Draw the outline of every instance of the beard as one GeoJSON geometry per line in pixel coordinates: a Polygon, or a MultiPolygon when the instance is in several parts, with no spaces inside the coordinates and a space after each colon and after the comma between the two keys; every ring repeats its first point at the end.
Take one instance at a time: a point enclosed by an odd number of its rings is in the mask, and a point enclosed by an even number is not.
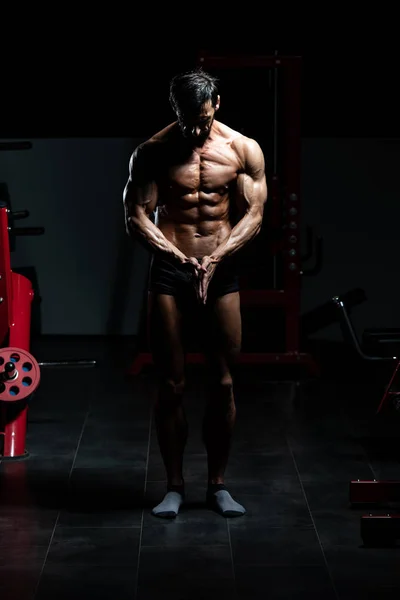
{"type": "Polygon", "coordinates": [[[202,131],[198,134],[195,133],[195,127],[186,126],[179,121],[179,126],[182,134],[185,140],[191,145],[195,146],[199,146],[203,145],[210,135],[212,127],[214,121],[214,117],[206,130],[202,131]]]}

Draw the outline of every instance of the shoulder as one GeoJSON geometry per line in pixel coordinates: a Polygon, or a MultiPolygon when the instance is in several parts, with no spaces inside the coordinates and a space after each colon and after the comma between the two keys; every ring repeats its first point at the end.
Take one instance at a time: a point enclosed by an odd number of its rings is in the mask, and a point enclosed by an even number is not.
{"type": "Polygon", "coordinates": [[[240,132],[233,129],[222,123],[218,122],[219,133],[230,143],[233,150],[235,151],[239,158],[241,163],[244,164],[249,161],[251,161],[263,159],[263,153],[260,144],[254,139],[246,136],[240,132]]]}
{"type": "Polygon", "coordinates": [[[135,159],[153,158],[163,150],[169,143],[173,137],[176,130],[176,123],[171,123],[171,124],[154,134],[150,137],[136,146],[131,156],[135,159]]]}
{"type": "Polygon", "coordinates": [[[234,141],[233,146],[238,156],[242,170],[257,179],[262,178],[265,174],[265,160],[263,151],[259,143],[255,139],[242,135],[234,141]]]}
{"type": "Polygon", "coordinates": [[[232,145],[244,163],[262,160],[263,158],[263,153],[260,144],[254,139],[241,134],[234,140],[232,145]]]}
{"type": "Polygon", "coordinates": [[[133,151],[131,155],[131,164],[143,164],[150,160],[152,160],[157,153],[160,146],[160,142],[155,139],[157,138],[150,138],[138,144],[133,151]]]}
{"type": "Polygon", "coordinates": [[[131,170],[137,169],[154,168],[162,159],[164,153],[165,153],[168,142],[171,137],[171,125],[153,135],[149,138],[137,145],[131,154],[129,163],[131,170]]]}
{"type": "Polygon", "coordinates": [[[155,149],[153,143],[149,140],[140,143],[136,146],[131,154],[130,159],[130,169],[136,168],[140,166],[144,166],[148,162],[150,161],[155,149]]]}

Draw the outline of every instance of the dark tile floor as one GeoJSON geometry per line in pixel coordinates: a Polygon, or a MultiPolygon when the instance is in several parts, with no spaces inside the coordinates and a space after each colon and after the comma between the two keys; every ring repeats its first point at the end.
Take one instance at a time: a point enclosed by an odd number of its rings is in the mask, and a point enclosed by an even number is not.
{"type": "Polygon", "coordinates": [[[360,478],[397,478],[400,473],[398,456],[381,451],[387,435],[374,448],[366,433],[368,384],[330,378],[304,390],[296,401],[292,384],[281,381],[273,383],[259,373],[241,374],[236,386],[237,426],[226,480],[233,496],[248,509],[245,518],[226,520],[205,508],[206,456],[201,442],[200,427],[205,394],[201,369],[190,373],[186,404],[190,430],[190,436],[185,457],[185,479],[187,483],[187,503],[175,521],[162,521],[151,516],[150,508],[160,500],[166,488],[150,410],[156,391],[151,371],[135,379],[125,378],[124,351],[98,341],[74,343],[62,341],[37,344],[37,356],[41,359],[93,354],[101,361],[97,369],[43,369],[41,385],[30,405],[27,438],[28,460],[16,462],[0,461],[0,598],[4,600],[60,600],[76,598],[118,600],[294,599],[345,600],[398,598],[400,593],[400,548],[380,549],[362,547],[359,518],[366,511],[349,507],[349,480],[360,478]]]}

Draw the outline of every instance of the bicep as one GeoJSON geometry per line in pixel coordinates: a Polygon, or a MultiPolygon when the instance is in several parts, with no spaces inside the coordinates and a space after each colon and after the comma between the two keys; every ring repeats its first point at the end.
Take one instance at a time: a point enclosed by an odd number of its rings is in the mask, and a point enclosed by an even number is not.
{"type": "Polygon", "coordinates": [[[263,215],[264,206],[267,199],[267,186],[265,174],[265,162],[263,153],[258,143],[253,140],[248,140],[245,150],[243,170],[237,175],[237,205],[241,214],[249,213],[259,214],[263,215]]]}
{"type": "Polygon", "coordinates": [[[135,150],[130,159],[129,166],[129,175],[123,193],[123,201],[125,210],[126,218],[137,216],[144,211],[148,215],[152,214],[156,208],[158,197],[158,188],[148,152],[144,151],[141,146],[135,150]]]}

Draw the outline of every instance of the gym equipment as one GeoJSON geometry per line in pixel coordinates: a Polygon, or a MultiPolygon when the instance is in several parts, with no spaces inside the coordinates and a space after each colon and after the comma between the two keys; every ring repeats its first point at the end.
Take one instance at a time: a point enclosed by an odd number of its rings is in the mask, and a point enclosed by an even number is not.
{"type": "Polygon", "coordinates": [[[396,540],[400,538],[400,515],[386,514],[388,515],[374,515],[373,514],[361,516],[361,536],[365,546],[370,547],[390,547],[396,545],[396,540]]]}
{"type": "Polygon", "coordinates": [[[15,251],[16,245],[16,237],[19,236],[43,235],[45,231],[43,227],[29,227],[19,228],[15,227],[15,221],[27,218],[31,215],[28,210],[14,211],[11,210],[11,204],[9,192],[7,184],[4,182],[0,182],[0,200],[7,206],[9,239],[10,252],[15,251]]]}
{"type": "MultiPolygon", "coordinates": [[[[363,361],[382,362],[392,362],[397,360],[396,356],[374,355],[368,354],[362,346],[359,341],[351,320],[345,301],[345,297],[335,296],[332,300],[333,305],[336,309],[343,337],[345,341],[355,350],[357,354],[363,361]]],[[[366,330],[363,336],[367,335],[370,330],[366,330]]],[[[379,330],[372,330],[377,332],[379,330]]],[[[375,335],[377,338],[377,333],[375,335]]]]}
{"type": "MultiPolygon", "coordinates": [[[[395,388],[396,379],[399,371],[400,360],[393,353],[399,354],[399,330],[389,329],[368,329],[363,332],[363,340],[369,340],[373,337],[373,342],[368,346],[380,347],[384,345],[386,352],[382,355],[376,355],[368,354],[358,339],[345,304],[343,297],[336,296],[332,300],[333,305],[337,310],[344,339],[349,342],[360,358],[364,361],[370,361],[380,363],[394,364],[394,370],[376,411],[376,416],[382,413],[384,408],[398,410],[398,403],[399,393],[395,388]],[[387,349],[392,348],[392,353],[387,349]],[[388,402],[393,397],[392,403],[388,402]]],[[[349,497],[350,505],[354,507],[370,504],[377,505],[400,501],[400,481],[392,480],[352,480],[349,485],[349,497]]],[[[400,533],[399,521],[400,515],[390,513],[385,515],[369,513],[360,517],[360,532],[365,546],[390,546],[394,544],[400,533]]]]}
{"type": "Polygon", "coordinates": [[[29,352],[16,348],[2,348],[0,351],[0,368],[5,369],[0,374],[0,401],[7,402],[19,401],[27,398],[36,390],[40,382],[40,369],[36,360],[29,352]]]}
{"type": "MultiPolygon", "coordinates": [[[[10,253],[15,247],[16,235],[40,235],[44,233],[44,228],[15,228],[15,221],[30,215],[26,210],[16,212],[12,210],[7,184],[0,182],[0,340],[1,344],[0,353],[0,461],[26,459],[30,455],[25,448],[26,438],[28,403],[40,383],[41,367],[64,366],[96,366],[96,360],[74,360],[38,362],[30,353],[31,304],[34,298],[34,293],[31,281],[27,277],[12,271],[10,253]]],[[[33,145],[29,142],[0,142],[0,151],[11,150],[29,150],[33,145]]]]}
{"type": "Polygon", "coordinates": [[[391,357],[394,350],[396,354],[400,355],[400,330],[395,328],[389,328],[385,329],[368,329],[363,331],[362,338],[362,343],[363,347],[368,354],[376,353],[381,356],[386,356],[391,357]]]}
{"type": "MultiPolygon", "coordinates": [[[[388,384],[385,389],[383,396],[377,408],[376,414],[380,413],[390,398],[394,399],[391,404],[393,408],[398,409],[399,405],[400,392],[396,387],[396,381],[399,373],[400,361],[397,357],[387,351],[390,348],[400,355],[399,335],[391,335],[388,339],[387,334],[387,330],[382,330],[381,336],[378,329],[365,330],[363,334],[363,339],[368,339],[372,333],[375,345],[379,346],[385,344],[385,354],[381,355],[372,355],[367,353],[364,347],[359,342],[343,297],[336,296],[331,300],[337,310],[339,317],[339,321],[344,339],[354,348],[358,356],[364,361],[380,362],[381,363],[394,364],[394,370],[388,384]]],[[[392,329],[389,332],[400,331],[392,329]]]]}
{"type": "MultiPolygon", "coordinates": [[[[311,335],[324,328],[332,324],[337,323],[338,319],[337,308],[331,299],[321,305],[303,314],[301,318],[301,327],[302,337],[305,341],[311,335]]],[[[350,290],[341,296],[341,299],[346,307],[348,314],[351,314],[352,308],[366,301],[366,295],[364,290],[360,288],[356,288],[351,290],[350,290]]]]}
{"type": "MultiPolygon", "coordinates": [[[[310,374],[317,375],[319,370],[313,356],[300,350],[300,302],[302,277],[316,274],[321,270],[323,249],[322,238],[315,235],[311,226],[307,228],[305,254],[301,250],[300,214],[301,210],[300,175],[301,141],[300,116],[301,94],[301,58],[296,56],[213,56],[201,51],[198,60],[199,64],[219,78],[223,100],[223,121],[233,128],[258,141],[265,154],[269,194],[263,226],[258,237],[240,252],[240,279],[243,326],[243,345],[238,360],[239,364],[255,364],[295,365],[305,367],[310,374]],[[315,265],[307,270],[303,264],[315,256],[315,265]],[[256,88],[257,94],[251,93],[256,88]]],[[[144,366],[153,362],[144,340],[140,338],[138,351],[129,372],[136,376],[144,366]]],[[[204,363],[203,353],[189,352],[186,356],[186,363],[204,363]]]]}
{"type": "MultiPolygon", "coordinates": [[[[10,263],[10,245],[11,225],[8,219],[10,212],[9,203],[1,198],[0,203],[0,338],[3,344],[6,339],[10,347],[23,351],[29,352],[30,342],[30,320],[31,304],[34,295],[31,283],[27,278],[12,271],[10,263]]],[[[10,405],[15,403],[5,402],[1,397],[0,404],[0,433],[4,447],[0,449],[1,458],[28,456],[25,452],[25,444],[27,421],[27,403],[25,397],[22,401],[17,400],[18,413],[11,412],[10,405]]],[[[4,385],[4,372],[2,377],[4,385]]],[[[3,349],[2,353],[7,351],[3,349]]]]}
{"type": "Polygon", "coordinates": [[[366,480],[357,480],[351,482],[350,491],[350,501],[352,505],[359,504],[377,504],[398,501],[400,500],[400,481],[388,481],[366,480]]]}

